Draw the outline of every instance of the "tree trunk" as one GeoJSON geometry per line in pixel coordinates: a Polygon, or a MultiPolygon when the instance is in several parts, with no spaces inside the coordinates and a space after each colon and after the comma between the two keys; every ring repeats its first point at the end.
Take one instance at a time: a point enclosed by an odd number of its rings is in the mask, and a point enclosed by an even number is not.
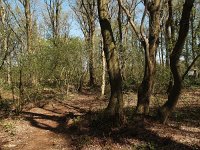
{"type": "Polygon", "coordinates": [[[186,49],[185,55],[185,59],[184,57],[185,61],[185,65],[188,69],[189,65],[189,39],[187,39],[185,46],[185,51],[186,49]]]}
{"type": "Polygon", "coordinates": [[[173,16],[173,5],[172,0],[168,0],[168,18],[165,25],[165,35],[166,51],[166,66],[169,67],[170,65],[170,56],[172,49],[174,45],[175,35],[175,30],[173,16]]]}
{"type": "Polygon", "coordinates": [[[105,80],[106,74],[106,61],[105,54],[103,50],[103,46],[101,46],[102,54],[102,79],[101,92],[101,98],[103,98],[105,94],[106,78],[105,80]]]}
{"type": "Polygon", "coordinates": [[[164,68],[164,53],[163,48],[164,50],[163,43],[163,33],[161,31],[161,38],[160,36],[161,40],[160,50],[161,56],[161,64],[164,68]]]}
{"type": "Polygon", "coordinates": [[[117,17],[118,22],[119,36],[119,52],[120,56],[119,54],[120,58],[121,70],[123,80],[125,80],[125,64],[124,55],[125,55],[123,44],[122,25],[122,9],[120,5],[117,7],[119,7],[118,10],[118,19],[117,17]]]}
{"type": "Polygon", "coordinates": [[[159,37],[160,27],[160,0],[155,0],[146,4],[147,10],[148,10],[150,15],[149,18],[149,35],[148,44],[146,40],[143,44],[143,46],[145,50],[145,65],[144,70],[145,68],[143,80],[138,90],[138,99],[137,103],[136,112],[139,114],[148,114],[149,112],[149,104],[153,88],[154,83],[154,79],[156,67],[156,53],[159,41],[158,42],[159,37]]]}
{"type": "Polygon", "coordinates": [[[195,40],[196,42],[195,30],[194,32],[195,28],[194,26],[195,14],[193,10],[191,13],[191,20],[190,18],[191,24],[191,39],[192,37],[191,41],[192,43],[191,44],[192,48],[191,46],[192,52],[192,59],[194,60],[196,56],[195,51],[195,47],[196,43],[195,40]]]}
{"type": "Polygon", "coordinates": [[[83,71],[79,81],[79,85],[78,90],[79,92],[83,92],[84,81],[85,77],[87,74],[87,70],[85,71],[83,71]]]}
{"type": "Polygon", "coordinates": [[[27,50],[29,54],[31,51],[31,29],[32,31],[31,26],[32,26],[31,23],[32,25],[31,20],[31,15],[30,4],[30,0],[25,0],[24,3],[25,12],[26,22],[26,30],[27,38],[26,36],[27,40],[27,50]]]}
{"type": "Polygon", "coordinates": [[[182,83],[182,78],[179,71],[179,61],[182,51],[189,29],[189,24],[190,14],[193,6],[194,0],[185,0],[185,2],[183,8],[182,15],[180,23],[180,28],[178,38],[176,43],[170,56],[170,68],[173,75],[173,77],[174,81],[173,86],[169,93],[167,102],[159,109],[158,115],[162,123],[166,123],[167,120],[169,116],[174,109],[178,101],[179,97],[181,93],[182,83]]]}
{"type": "Polygon", "coordinates": [[[0,11],[1,11],[1,19],[3,30],[3,36],[4,34],[3,39],[3,51],[5,54],[6,57],[7,55],[6,65],[7,63],[7,81],[8,85],[11,85],[11,62],[10,53],[8,56],[9,51],[8,53],[8,35],[5,33],[7,32],[6,27],[7,26],[5,22],[6,13],[4,8],[2,4],[2,1],[0,1],[0,6],[2,7],[0,11]]]}
{"type": "Polygon", "coordinates": [[[83,32],[85,37],[87,37],[87,42],[89,58],[89,85],[92,87],[96,86],[95,85],[95,74],[94,59],[95,41],[95,26],[96,12],[95,10],[96,0],[90,0],[84,1],[86,0],[81,0],[78,2],[77,0],[77,4],[80,4],[79,9],[80,10],[73,9],[76,11],[81,13],[80,16],[78,14],[79,21],[82,25],[81,24],[82,30],[83,32]]]}
{"type": "Polygon", "coordinates": [[[113,33],[110,22],[108,12],[108,1],[106,0],[98,0],[98,10],[99,18],[101,29],[101,34],[102,32],[104,50],[106,59],[109,78],[111,90],[111,94],[110,98],[109,103],[106,109],[106,116],[112,119],[118,123],[123,123],[124,119],[123,112],[123,103],[122,84],[122,78],[119,65],[119,60],[117,54],[115,42],[113,35],[113,33]]]}
{"type": "MultiPolygon", "coordinates": [[[[89,34],[90,34],[89,39],[89,72],[90,78],[89,83],[92,88],[95,84],[95,80],[94,69],[94,50],[95,46],[94,39],[94,31],[93,27],[91,27],[90,31],[91,30],[89,34]]],[[[94,25],[89,25],[92,26],[93,26],[94,25]]]]}
{"type": "Polygon", "coordinates": [[[138,90],[138,100],[136,110],[138,114],[143,114],[147,115],[149,112],[149,106],[151,95],[153,88],[154,81],[155,69],[155,56],[154,58],[152,57],[151,59],[152,63],[147,62],[147,59],[145,59],[145,71],[144,75],[143,80],[138,90]]]}
{"type": "Polygon", "coordinates": [[[8,85],[11,85],[11,60],[10,56],[8,56],[7,65],[7,81],[8,85]]]}

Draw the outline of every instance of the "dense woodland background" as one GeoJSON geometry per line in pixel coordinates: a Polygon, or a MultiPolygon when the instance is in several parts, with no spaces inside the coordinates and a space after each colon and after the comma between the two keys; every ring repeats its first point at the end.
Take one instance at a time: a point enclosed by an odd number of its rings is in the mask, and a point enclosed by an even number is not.
{"type": "MultiPolygon", "coordinates": [[[[81,117],[73,112],[68,112],[71,118],[75,118],[70,124],[77,125],[78,120],[87,120],[98,129],[103,133],[109,132],[116,127],[120,128],[116,135],[120,136],[124,135],[120,129],[122,127],[129,131],[132,130],[128,127],[138,123],[145,123],[145,119],[150,119],[153,123],[157,122],[165,124],[176,115],[176,111],[182,113],[195,112],[189,116],[185,116],[186,119],[191,118],[199,117],[198,113],[200,106],[199,96],[200,78],[200,0],[181,0],[177,1],[173,0],[0,0],[0,116],[2,120],[19,115],[22,119],[24,113],[37,106],[41,108],[45,105],[52,99],[57,99],[64,104],[68,105],[73,103],[73,99],[77,99],[88,94],[93,96],[95,103],[94,107],[88,100],[92,97],[85,98],[79,103],[91,107],[85,113],[81,112],[81,117]],[[186,104],[187,109],[179,110],[182,105],[182,99],[186,104]],[[190,97],[189,99],[185,93],[189,93],[190,97]],[[134,103],[129,105],[129,102],[134,103]]],[[[164,143],[155,141],[154,144],[147,142],[147,145],[139,148],[161,148],[164,143]]],[[[195,140],[200,141],[198,118],[196,118],[196,122],[187,121],[196,125],[197,130],[195,140]]],[[[199,148],[197,143],[196,147],[181,147],[186,149],[199,148]]],[[[73,106],[74,110],[80,107],[76,102],[73,106]]],[[[170,148],[180,148],[180,145],[174,144],[175,146],[170,148]]],[[[57,106],[57,102],[51,101],[52,105],[57,106]]],[[[159,139],[159,137],[151,137],[150,135],[149,139],[159,139]]],[[[61,114],[67,115],[63,111],[61,114]]],[[[59,110],[55,109],[54,113],[59,110]]],[[[137,125],[141,128],[141,124],[137,125]]]]}

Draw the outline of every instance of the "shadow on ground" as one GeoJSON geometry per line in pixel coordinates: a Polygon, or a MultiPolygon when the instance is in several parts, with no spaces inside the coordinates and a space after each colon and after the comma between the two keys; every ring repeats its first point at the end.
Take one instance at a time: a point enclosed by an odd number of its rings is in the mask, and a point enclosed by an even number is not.
{"type": "MultiPolygon", "coordinates": [[[[117,143],[120,145],[126,145],[134,149],[169,149],[180,150],[200,149],[199,145],[192,145],[180,143],[173,139],[170,133],[179,132],[184,136],[188,136],[192,135],[192,137],[199,136],[199,133],[194,132],[190,132],[182,130],[180,128],[168,125],[162,125],[157,122],[151,117],[141,119],[141,117],[133,114],[133,110],[130,108],[126,108],[126,114],[128,118],[129,122],[125,125],[121,127],[114,127],[110,124],[108,120],[103,120],[101,111],[97,112],[87,111],[89,110],[85,109],[65,103],[65,108],[72,108],[79,112],[78,116],[75,112],[69,112],[61,115],[59,112],[57,115],[55,110],[47,110],[52,112],[56,115],[52,115],[30,112],[23,112],[22,115],[33,126],[44,130],[48,130],[53,132],[67,137],[71,136],[71,145],[76,149],[81,149],[86,146],[92,144],[94,139],[96,140],[101,147],[105,147],[112,143],[117,143]],[[57,126],[52,126],[40,120],[47,120],[56,122],[57,126]],[[158,132],[162,133],[162,137],[158,132]],[[152,130],[153,127],[157,130],[152,130]],[[140,141],[136,143],[135,141],[140,141]]],[[[185,112],[182,109],[177,112],[185,113],[188,115],[182,118],[182,114],[178,119],[179,123],[190,123],[198,126],[198,119],[189,116],[193,114],[188,113],[188,108],[184,108],[185,112]],[[187,118],[188,120],[184,120],[187,118]]],[[[193,109],[195,113],[200,108],[189,108],[193,109]]],[[[177,117],[175,117],[175,121],[177,121],[177,117]]],[[[171,118],[174,119],[174,117],[171,118]]]]}

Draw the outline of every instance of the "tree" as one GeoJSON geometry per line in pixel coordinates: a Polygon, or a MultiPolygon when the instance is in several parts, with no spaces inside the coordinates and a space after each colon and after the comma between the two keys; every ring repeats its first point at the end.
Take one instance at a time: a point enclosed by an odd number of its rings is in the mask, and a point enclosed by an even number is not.
{"type": "Polygon", "coordinates": [[[61,11],[62,7],[61,7],[63,3],[63,0],[48,0],[50,1],[45,0],[45,3],[47,8],[48,14],[50,21],[50,26],[53,38],[54,43],[55,45],[58,43],[56,43],[58,39],[60,36],[60,25],[61,15],[61,11]]]}
{"type": "Polygon", "coordinates": [[[148,114],[149,110],[150,97],[151,97],[152,92],[154,84],[154,79],[156,67],[156,53],[159,41],[160,25],[160,13],[162,4],[162,0],[156,0],[150,1],[144,0],[144,4],[145,8],[142,18],[140,26],[140,29],[137,28],[137,26],[134,21],[133,21],[130,13],[125,6],[122,5],[122,0],[118,0],[118,2],[121,7],[128,17],[129,21],[130,24],[136,34],[144,49],[145,53],[145,59],[144,74],[142,82],[138,90],[138,100],[136,109],[138,114],[148,114]],[[149,14],[149,31],[148,36],[145,36],[144,27],[145,15],[146,17],[147,11],[149,14]]]}
{"type": "Polygon", "coordinates": [[[124,120],[123,115],[123,103],[122,84],[122,78],[119,65],[119,60],[117,56],[116,46],[111,25],[109,18],[108,7],[108,1],[106,0],[98,0],[97,2],[99,18],[101,28],[101,32],[103,39],[103,49],[105,53],[106,60],[109,77],[111,91],[111,95],[109,101],[109,103],[106,109],[106,115],[107,115],[119,123],[123,123],[124,120]]]}
{"type": "Polygon", "coordinates": [[[2,37],[3,37],[2,41],[3,45],[3,53],[5,53],[5,57],[3,58],[6,60],[2,60],[3,62],[6,61],[7,63],[7,81],[8,85],[11,85],[11,62],[8,49],[8,44],[9,34],[10,34],[9,30],[7,26],[7,22],[6,22],[8,15],[3,5],[2,0],[0,0],[0,23],[3,35],[2,37]]]}
{"type": "Polygon", "coordinates": [[[31,42],[32,26],[31,11],[30,0],[19,0],[23,6],[25,10],[25,14],[26,22],[25,20],[26,24],[25,26],[26,32],[26,38],[27,52],[30,53],[31,51],[31,42]]]}
{"type": "Polygon", "coordinates": [[[189,24],[191,11],[193,7],[194,0],[185,0],[185,1],[182,12],[182,16],[180,22],[180,27],[178,35],[178,38],[172,52],[170,56],[170,68],[173,75],[173,80],[174,80],[172,88],[169,93],[168,95],[168,99],[164,105],[160,108],[159,112],[159,116],[162,123],[166,123],[167,120],[169,116],[174,109],[178,101],[179,97],[181,93],[182,85],[182,80],[183,82],[179,69],[179,61],[186,39],[189,29],[189,24]]]}
{"type": "Polygon", "coordinates": [[[95,37],[96,19],[96,9],[95,4],[96,6],[96,1],[94,0],[82,0],[76,2],[76,6],[71,6],[77,17],[78,21],[80,25],[86,41],[86,49],[88,50],[89,58],[89,84],[92,88],[95,84],[95,71],[94,67],[95,63],[94,59],[95,49],[95,37]]]}

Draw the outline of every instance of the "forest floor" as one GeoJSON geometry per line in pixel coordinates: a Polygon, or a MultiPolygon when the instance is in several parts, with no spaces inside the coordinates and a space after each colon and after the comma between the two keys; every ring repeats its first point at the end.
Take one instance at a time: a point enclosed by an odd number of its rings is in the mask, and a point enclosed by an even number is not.
{"type": "MultiPolygon", "coordinates": [[[[45,89],[42,93],[43,96],[41,100],[28,104],[19,116],[2,117],[0,121],[0,149],[5,150],[65,150],[76,149],[95,150],[106,149],[110,150],[127,149],[151,149],[149,150],[158,149],[175,149],[179,150],[200,149],[200,89],[184,90],[181,98],[175,111],[169,121],[166,125],[162,125],[152,117],[142,118],[134,114],[134,110],[136,103],[136,94],[132,93],[132,92],[124,94],[125,106],[125,110],[127,118],[127,124],[122,127],[111,127],[107,126],[107,123],[100,119],[101,110],[98,114],[97,111],[106,107],[108,99],[98,99],[97,93],[89,91],[85,91],[80,94],[70,94],[68,98],[64,100],[60,99],[58,93],[51,89],[45,89]]],[[[155,112],[156,109],[163,101],[164,96],[158,95],[153,98],[151,105],[151,112],[155,112]]]]}

